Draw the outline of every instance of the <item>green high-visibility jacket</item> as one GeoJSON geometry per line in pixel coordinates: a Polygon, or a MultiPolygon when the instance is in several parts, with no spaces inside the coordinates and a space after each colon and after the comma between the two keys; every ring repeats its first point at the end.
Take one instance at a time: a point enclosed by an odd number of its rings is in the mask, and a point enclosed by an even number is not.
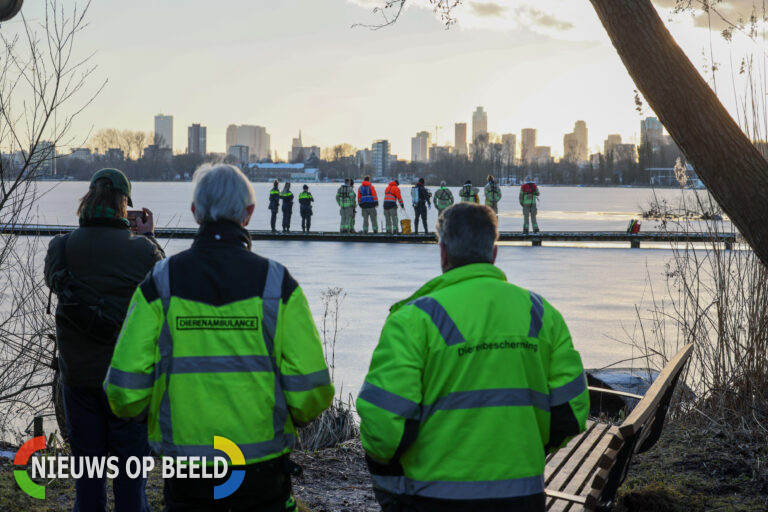
{"type": "Polygon", "coordinates": [[[354,207],[356,204],[356,196],[354,188],[345,184],[343,185],[337,190],[336,199],[338,205],[343,208],[348,207],[354,207]]]}
{"type": "Polygon", "coordinates": [[[519,202],[521,206],[535,206],[536,204],[537,198],[540,194],[538,186],[533,183],[527,183],[521,186],[519,194],[519,202]],[[527,192],[523,190],[526,186],[535,191],[532,192],[527,192]]]}
{"type": "Polygon", "coordinates": [[[502,197],[501,188],[494,182],[489,182],[484,186],[485,204],[488,206],[497,206],[502,197]]]}
{"type": "Polygon", "coordinates": [[[458,193],[461,199],[461,202],[468,202],[479,203],[479,189],[470,185],[464,184],[458,193]]]}
{"type": "Polygon", "coordinates": [[[157,453],[168,456],[206,456],[209,463],[222,453],[214,448],[214,436],[225,437],[240,447],[247,464],[273,459],[292,450],[296,425],[311,421],[330,405],[334,392],[313,318],[302,290],[283,266],[251,252],[249,234],[235,223],[226,222],[204,223],[191,249],[159,262],[134,294],[104,384],[110,406],[118,417],[141,419],[147,414],[149,443],[157,453]]]}
{"type": "Polygon", "coordinates": [[[454,202],[454,198],[451,190],[446,187],[442,186],[434,193],[434,201],[435,205],[438,210],[443,210],[451,206],[454,202]]]}
{"type": "Polygon", "coordinates": [[[474,499],[511,498],[543,493],[545,454],[566,444],[570,437],[584,430],[590,404],[581,359],[574,347],[567,327],[560,313],[538,295],[508,283],[503,272],[492,264],[473,264],[455,268],[428,282],[410,298],[393,306],[384,326],[357,402],[362,443],[369,456],[374,486],[392,493],[442,499],[474,499]]]}

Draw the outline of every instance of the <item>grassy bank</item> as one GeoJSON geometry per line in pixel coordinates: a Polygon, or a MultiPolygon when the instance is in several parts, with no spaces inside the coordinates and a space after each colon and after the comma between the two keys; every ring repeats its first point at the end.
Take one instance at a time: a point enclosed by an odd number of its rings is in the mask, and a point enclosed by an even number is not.
{"type": "MultiPolygon", "coordinates": [[[[619,493],[616,512],[644,512],[751,511],[768,510],[768,447],[759,436],[738,437],[730,431],[699,424],[695,425],[677,421],[666,426],[661,439],[653,449],[635,457],[627,479],[619,493]]],[[[359,441],[353,440],[332,448],[313,452],[303,451],[294,453],[293,459],[304,467],[304,474],[294,480],[294,492],[304,511],[365,512],[380,510],[375,502],[359,441]]],[[[48,483],[45,501],[34,500],[19,490],[13,477],[11,460],[0,459],[0,510],[21,511],[60,511],[71,510],[74,494],[74,482],[70,480],[55,480],[48,483]]],[[[149,475],[148,496],[152,510],[162,510],[162,481],[158,470],[149,475]]]]}
{"type": "Polygon", "coordinates": [[[705,425],[693,425],[678,421],[667,425],[661,438],[655,447],[646,453],[635,456],[627,479],[620,490],[616,512],[658,511],[663,512],[734,511],[768,511],[768,447],[765,436],[737,435],[732,431],[705,425]]]}

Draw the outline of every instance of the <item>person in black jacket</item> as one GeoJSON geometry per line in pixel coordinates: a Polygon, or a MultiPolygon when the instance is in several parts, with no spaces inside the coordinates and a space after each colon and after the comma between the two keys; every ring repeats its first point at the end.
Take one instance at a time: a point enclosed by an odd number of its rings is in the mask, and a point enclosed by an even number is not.
{"type": "Polygon", "coordinates": [[[308,185],[305,184],[302,191],[299,196],[300,213],[302,221],[302,231],[309,233],[311,224],[311,218],[313,214],[312,207],[312,203],[314,199],[312,195],[308,190],[308,185]]]}
{"type": "Polygon", "coordinates": [[[290,182],[286,182],[279,198],[282,200],[282,224],[283,232],[289,232],[293,205],[294,196],[290,189],[290,182]]]}
{"type": "Polygon", "coordinates": [[[423,223],[424,233],[428,233],[427,222],[427,207],[431,208],[431,193],[426,189],[424,178],[420,178],[415,187],[417,190],[416,200],[413,204],[415,212],[414,232],[418,234],[418,226],[419,218],[421,217],[423,223]]]}
{"type": "MultiPolygon", "coordinates": [[[[130,183],[122,172],[116,169],[102,169],[93,175],[88,192],[81,200],[78,209],[80,227],[67,235],[60,235],[51,240],[45,260],[44,272],[46,284],[59,298],[56,310],[56,330],[59,364],[69,442],[74,458],[118,456],[120,472],[113,482],[116,510],[148,511],[144,478],[131,479],[126,475],[125,462],[130,457],[142,457],[150,454],[146,424],[123,421],[112,414],[102,387],[118,335],[131,298],[137,286],[157,261],[164,258],[164,251],[154,238],[152,213],[146,208],[136,222],[138,234],[132,234],[127,216],[127,206],[132,205],[130,183]]],[[[106,478],[87,478],[87,474],[77,480],[74,511],[107,510],[106,478]]]]}
{"type": "Polygon", "coordinates": [[[277,215],[279,208],[280,192],[278,184],[278,180],[274,180],[273,187],[270,191],[268,208],[271,212],[271,221],[270,219],[272,233],[277,233],[276,226],[276,221],[277,215]]]}

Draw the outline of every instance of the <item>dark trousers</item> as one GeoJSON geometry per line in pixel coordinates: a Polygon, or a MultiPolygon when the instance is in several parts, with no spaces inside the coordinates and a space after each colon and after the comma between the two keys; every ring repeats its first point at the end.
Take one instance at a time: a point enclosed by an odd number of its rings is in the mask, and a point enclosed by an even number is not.
{"type": "Polygon", "coordinates": [[[286,230],[290,229],[290,225],[292,213],[292,210],[288,209],[283,209],[282,212],[283,213],[282,218],[282,226],[284,230],[286,230]]]}
{"type": "Polygon", "coordinates": [[[164,481],[165,510],[169,512],[179,511],[190,512],[238,512],[242,511],[277,512],[293,512],[296,508],[291,493],[291,482],[286,470],[287,456],[268,461],[245,466],[245,476],[241,485],[234,493],[224,499],[213,500],[213,487],[224,483],[229,477],[229,473],[223,478],[210,480],[169,478],[164,481]]]}
{"type": "Polygon", "coordinates": [[[400,496],[378,489],[374,489],[376,500],[381,506],[383,512],[545,512],[545,495],[541,494],[514,498],[478,500],[445,500],[415,496],[400,496]]]}
{"type": "MultiPolygon", "coordinates": [[[[131,479],[127,476],[125,465],[127,459],[134,456],[139,458],[149,455],[150,449],[148,445],[146,425],[119,419],[111,412],[104,393],[101,388],[62,386],[67,430],[73,457],[97,457],[118,456],[119,475],[113,480],[113,488],[115,499],[114,512],[140,512],[149,510],[145,492],[146,480],[142,478],[131,479]]],[[[76,481],[76,496],[73,512],[95,512],[107,511],[106,478],[87,478],[87,472],[76,481]]]]}
{"type": "Polygon", "coordinates": [[[271,218],[270,222],[271,226],[271,230],[274,231],[276,230],[276,222],[278,210],[276,207],[275,209],[271,209],[271,218]]]}
{"type": "Polygon", "coordinates": [[[418,205],[414,207],[416,215],[416,218],[414,224],[414,229],[415,233],[418,233],[418,229],[419,217],[423,218],[422,219],[424,231],[426,233],[428,233],[427,222],[427,209],[426,205],[418,205]]]}
{"type": "Polygon", "coordinates": [[[310,230],[312,213],[303,211],[299,213],[301,213],[302,225],[302,230],[304,230],[309,231],[310,230]]]}

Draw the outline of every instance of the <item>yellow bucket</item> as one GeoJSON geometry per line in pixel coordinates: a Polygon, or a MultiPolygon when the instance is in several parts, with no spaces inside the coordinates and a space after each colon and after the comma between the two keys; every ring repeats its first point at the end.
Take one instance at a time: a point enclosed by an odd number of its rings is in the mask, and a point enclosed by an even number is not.
{"type": "Polygon", "coordinates": [[[400,221],[401,225],[401,230],[402,234],[410,234],[412,233],[411,224],[411,220],[409,219],[403,219],[400,221]]]}

